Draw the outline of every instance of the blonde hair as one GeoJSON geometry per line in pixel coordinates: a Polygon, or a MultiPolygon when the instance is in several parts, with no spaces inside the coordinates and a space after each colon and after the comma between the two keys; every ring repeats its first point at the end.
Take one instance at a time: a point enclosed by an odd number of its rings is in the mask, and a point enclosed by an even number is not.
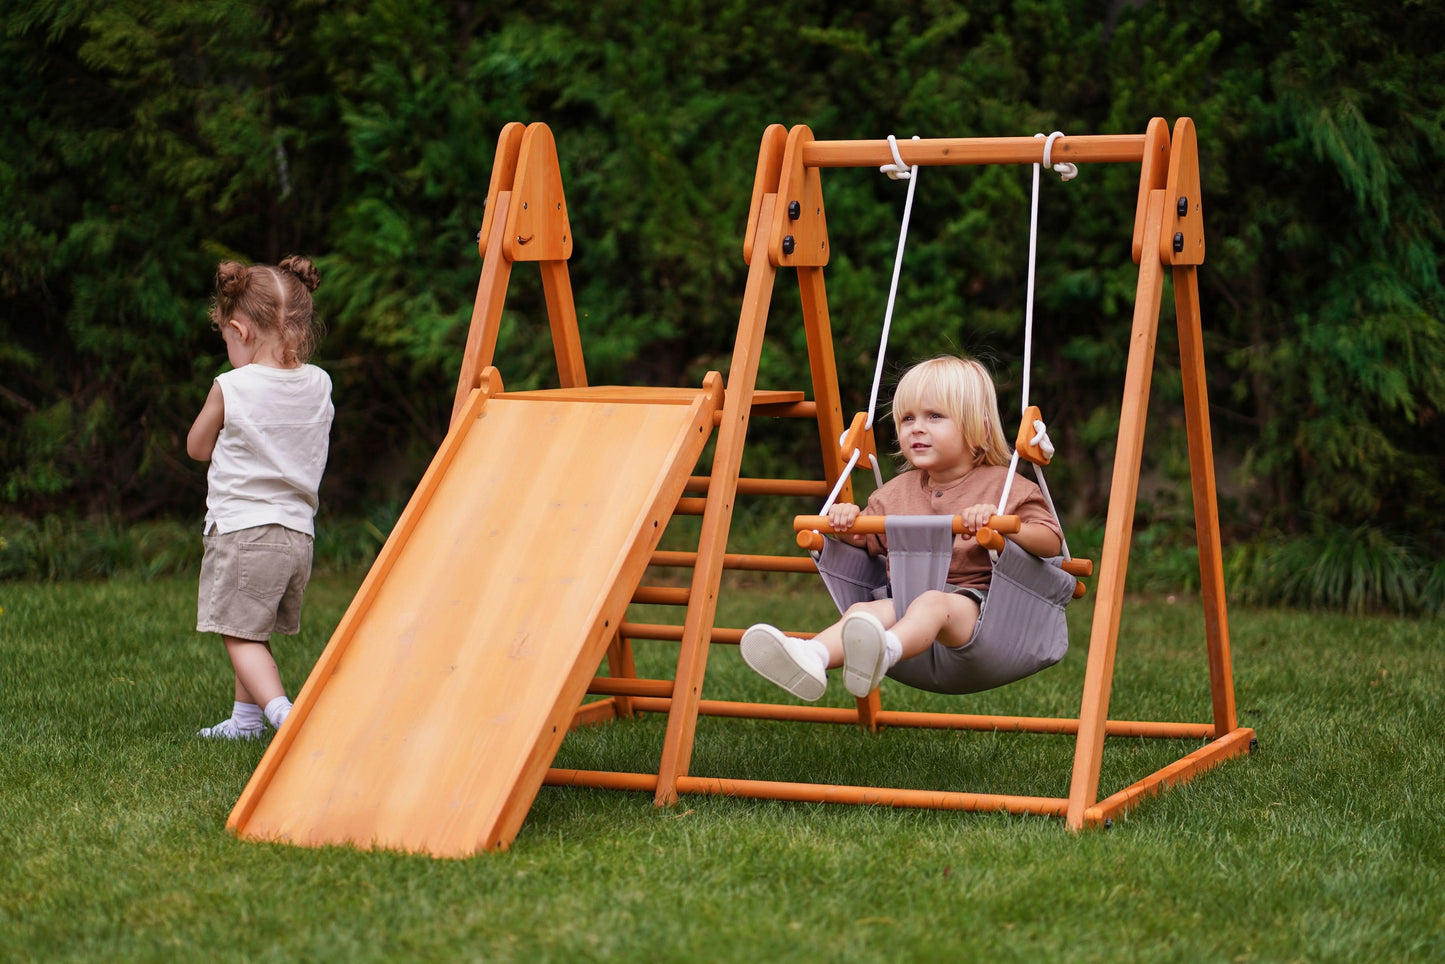
{"type": "Polygon", "coordinates": [[[901,378],[894,393],[892,407],[895,430],[901,440],[903,433],[899,420],[902,412],[926,407],[935,408],[953,420],[961,429],[965,448],[973,452],[974,464],[1007,465],[1012,455],[1004,433],[998,407],[996,388],[988,371],[978,360],[953,356],[940,356],[914,365],[901,378]]]}
{"type": "Polygon", "coordinates": [[[223,262],[218,266],[215,295],[210,311],[211,325],[218,328],[238,311],[242,312],[262,331],[280,333],[284,361],[302,363],[308,361],[322,333],[321,325],[314,316],[311,294],[319,285],[319,273],[309,258],[292,254],[275,266],[263,265],[248,266],[234,261],[223,262]]]}

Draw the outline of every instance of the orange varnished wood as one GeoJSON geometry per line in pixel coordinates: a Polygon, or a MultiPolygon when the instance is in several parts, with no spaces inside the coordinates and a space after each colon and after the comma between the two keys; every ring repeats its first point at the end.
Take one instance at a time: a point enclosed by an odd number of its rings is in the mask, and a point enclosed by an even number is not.
{"type": "MultiPolygon", "coordinates": [[[[854,522],[850,532],[858,534],[883,534],[886,530],[886,516],[870,515],[860,515],[854,522]]],[[[793,526],[796,531],[816,530],[820,532],[833,532],[828,516],[818,515],[800,515],[794,517],[793,526]]],[[[996,515],[990,517],[988,528],[1001,533],[1017,533],[1021,527],[1020,517],[1013,515],[996,515]]],[[[972,532],[965,526],[961,516],[954,516],[952,528],[955,533],[963,534],[972,532]]]]}
{"type": "MultiPolygon", "coordinates": [[[[526,125],[516,122],[505,124],[500,134],[492,168],[482,224],[478,236],[479,257],[484,258],[488,249],[494,224],[498,221],[496,201],[501,192],[511,192],[526,125]]],[[[503,211],[500,216],[500,223],[505,225],[507,212],[503,211]]]]}
{"type": "Polygon", "coordinates": [[[507,215],[507,232],[504,241],[507,256],[514,261],[555,261],[569,259],[573,245],[555,142],[547,124],[533,123],[525,130],[519,153],[511,207],[507,215]]]}
{"type": "MultiPolygon", "coordinates": [[[[826,292],[822,267],[800,267],[797,271],[800,300],[808,349],[820,448],[823,464],[823,476],[826,481],[825,496],[841,473],[852,450],[840,453],[835,443],[842,432],[842,407],[826,292]]],[[[853,497],[850,479],[839,492],[839,499],[852,502],[853,497]]],[[[860,465],[867,467],[867,460],[860,460],[860,465]]],[[[866,443],[871,445],[871,429],[866,443]]]]}
{"type": "MultiPolygon", "coordinates": [[[[1059,815],[1074,829],[1101,822],[1143,797],[1247,750],[1253,732],[1236,726],[1195,268],[1198,168],[1192,121],[1175,126],[1176,152],[1163,119],[1154,119],[1144,135],[1076,136],[1056,140],[1053,159],[1083,163],[1142,162],[1133,254],[1141,263],[1098,593],[1078,720],[884,710],[878,690],[852,708],[730,702],[701,699],[710,643],[737,644],[743,631],[714,626],[723,569],[810,572],[812,559],[725,552],[738,495],[822,496],[842,471],[842,418],[823,270],[828,256],[820,168],[890,163],[887,141],[820,142],[805,128],[768,127],[760,150],[744,247],[749,270],[727,384],[712,374],[703,390],[587,385],[566,257],[572,246],[555,147],[546,125],[507,125],[499,140],[482,239],[483,267],[449,434],[231,816],[228,826],[244,836],[309,843],[347,842],[451,855],[508,846],[542,783],[647,791],[662,805],[689,793],[1059,815]],[[1162,286],[1162,262],[1173,262],[1214,716],[1208,724],[1107,719],[1162,286]],[[817,723],[1052,733],[1076,738],[1068,798],[802,784],[692,775],[689,771],[699,715],[817,723]],[[513,257],[540,261],[561,389],[506,393],[491,362],[513,257]],[[668,715],[657,774],[547,769],[569,726],[619,722],[638,711],[668,715]],[[796,268],[815,400],[798,391],[757,391],[756,381],[778,265],[796,268]],[[760,415],[816,419],[825,479],[740,479],[749,419],[760,415]],[[1106,736],[1215,739],[1210,745],[1096,803],[1106,736]],[[677,668],[673,680],[638,679],[632,655],[633,638],[677,642],[677,668]],[[658,538],[670,512],[703,515],[697,552],[657,551],[658,538]],[[623,622],[630,598],[687,606],[680,627],[623,622]],[[688,588],[638,586],[647,566],[692,566],[688,588]],[[690,475],[714,425],[718,430],[710,474],[690,475]],[[1188,238],[1181,259],[1170,247],[1176,220],[1188,238]],[[1165,187],[1192,199],[1183,217],[1165,187]],[[787,233],[795,235],[793,256],[774,250],[787,233]],[[799,200],[799,218],[787,217],[789,200],[799,200]]],[[[928,165],[1038,162],[1043,140],[1022,138],[901,141],[904,162],[928,165]]],[[[808,540],[827,518],[801,517],[808,540]]],[[[1075,576],[1092,571],[1088,559],[1066,564],[1075,576]]]]}
{"type": "MultiPolygon", "coordinates": [[[[673,707],[664,737],[655,802],[665,805],[676,801],[676,780],[689,772],[697,720],[696,706],[701,694],[706,668],[708,642],[717,607],[721,575],[752,404],[766,323],[776,271],[770,258],[757,257],[749,267],[728,379],[723,417],[719,425],[690,598],[677,664],[673,707]]],[[[776,197],[770,194],[763,196],[758,222],[758,239],[762,239],[771,223],[776,197]]]]}
{"type": "Polygon", "coordinates": [[[542,260],[539,265],[559,376],[559,384],[564,388],[586,387],[587,381],[577,317],[566,260],[542,260]]]}
{"type": "MultiPolygon", "coordinates": [[[[606,660],[610,676],[621,678],[636,678],[636,670],[631,640],[621,632],[621,623],[614,631],[612,639],[609,643],[606,660]]],[[[615,714],[618,718],[630,718],[634,715],[631,703],[625,696],[619,696],[613,702],[615,714]]]]}
{"type": "Polygon", "coordinates": [[[1209,744],[1164,767],[1141,780],[1111,795],[1086,811],[1084,821],[1086,826],[1097,826],[1128,810],[1143,799],[1156,794],[1173,785],[1187,781],[1200,773],[1229,759],[1249,754],[1255,731],[1248,728],[1237,728],[1224,734],[1209,744]]]}
{"type": "Polygon", "coordinates": [[[455,856],[506,846],[515,834],[663,529],[669,509],[702,449],[718,391],[697,393],[693,407],[493,399],[470,406],[430,474],[383,553],[386,570],[369,583],[343,623],[296,703],[300,717],[283,728],[270,750],[264,792],[243,795],[233,827],[241,836],[306,844],[345,843],[455,856]],[[598,449],[609,452],[605,460],[584,457],[598,449]]]}
{"type": "Polygon", "coordinates": [[[1184,393],[1185,411],[1201,583],[1201,590],[1216,733],[1220,737],[1237,727],[1221,542],[1200,313],[1197,268],[1187,265],[1172,269],[1184,393]]]}
{"type": "MultiPolygon", "coordinates": [[[[1042,163],[1044,140],[1031,137],[1000,137],[996,138],[944,138],[896,140],[900,155],[906,165],[941,166],[1042,163]]],[[[1140,162],[1146,141],[1143,135],[1079,135],[1057,138],[1050,149],[1053,163],[1068,162],[1079,164],[1096,163],[1140,162]]],[[[803,163],[810,167],[878,167],[894,163],[888,140],[820,141],[811,138],[801,151],[803,163]]]]}
{"type": "Polygon", "coordinates": [[[1162,266],[1154,255],[1163,220],[1164,191],[1151,191],[1144,240],[1145,256],[1140,268],[1105,532],[1091,633],[1070,793],[1068,824],[1073,829],[1083,828],[1085,811],[1096,802],[1105,731],[1131,538],[1136,505],[1163,277],[1162,266]]]}
{"type": "Polygon", "coordinates": [[[492,365],[512,263],[505,255],[502,241],[505,231],[505,216],[510,204],[510,191],[502,191],[489,200],[488,213],[498,215],[489,224],[490,237],[485,249],[482,268],[462,361],[460,376],[450,424],[455,425],[470,392],[478,387],[482,371],[492,365]]]}
{"type": "Polygon", "coordinates": [[[1132,235],[1132,261],[1140,265],[1148,198],[1151,191],[1166,188],[1170,161],[1170,145],[1168,125],[1162,117],[1154,117],[1146,127],[1144,154],[1142,158],[1135,216],[1132,235]]]}
{"type": "Polygon", "coordinates": [[[1205,258],[1205,248],[1198,153],[1194,126],[1190,117],[1176,120],[1171,144],[1164,225],[1161,231],[1159,254],[1161,261],[1168,265],[1201,265],[1205,258]],[[1181,246],[1181,251],[1174,251],[1176,236],[1181,246]],[[1185,209],[1183,216],[1178,212],[1181,200],[1185,209]]]}
{"type": "MultiPolygon", "coordinates": [[[[921,729],[968,730],[1067,735],[1077,734],[1079,723],[1077,718],[1026,717],[910,711],[880,710],[877,715],[878,726],[921,729]]],[[[861,722],[855,709],[801,704],[762,704],[732,701],[702,700],[699,704],[700,714],[722,717],[855,725],[861,722]]],[[[1213,723],[1168,722],[1109,720],[1105,727],[1108,736],[1172,739],[1212,739],[1214,734],[1213,723]]],[[[635,709],[644,712],[669,712],[669,699],[661,697],[640,697],[635,699],[635,709]]]]}
{"type": "MultiPolygon", "coordinates": [[[[507,398],[520,399],[598,401],[617,403],[670,404],[691,404],[696,394],[696,389],[668,387],[602,385],[573,388],[528,390],[508,393],[507,398]]],[[[755,404],[769,404],[786,403],[802,399],[802,393],[794,391],[759,391],[754,393],[755,404]]]]}
{"type": "Polygon", "coordinates": [[[576,729],[580,727],[600,725],[624,717],[618,710],[619,701],[623,699],[619,697],[600,700],[584,704],[575,711],[569,724],[569,729],[576,729]]]}
{"type": "Polygon", "coordinates": [[[804,146],[813,140],[811,131],[805,125],[797,125],[789,131],[779,182],[777,202],[773,210],[768,250],[770,259],[780,267],[816,267],[826,265],[829,259],[828,237],[820,174],[816,168],[806,166],[803,160],[804,146]]]}
{"type": "Polygon", "coordinates": [[[744,236],[743,259],[745,264],[751,265],[754,242],[758,232],[762,201],[765,195],[777,193],[784,151],[788,136],[787,128],[780,124],[767,125],[762,137],[753,185],[747,224],[744,236]]]}
{"type": "Polygon", "coordinates": [[[1052,458],[1038,446],[1031,443],[1036,434],[1033,423],[1042,420],[1041,409],[1037,406],[1029,406],[1021,418],[1019,430],[1016,437],[1015,448],[1020,457],[1036,465],[1047,466],[1052,458]]]}
{"type": "MultiPolygon", "coordinates": [[[[873,427],[867,425],[867,412],[856,413],[837,450],[839,463],[837,468],[839,472],[856,450],[859,454],[857,466],[864,469],[870,465],[870,459],[877,460],[878,454],[873,427]]],[[[840,492],[840,500],[851,501],[851,497],[845,499],[840,492]]]]}
{"type": "Polygon", "coordinates": [[[478,418],[487,398],[484,392],[474,389],[469,395],[459,420],[454,420],[452,430],[448,433],[332,636],[297,695],[285,727],[276,733],[228,818],[227,829],[238,832],[246,826],[300,731],[309,719],[321,689],[336,670],[355,637],[357,628],[366,620],[402,555],[402,551],[424,516],[460,449],[468,427],[478,418]]]}

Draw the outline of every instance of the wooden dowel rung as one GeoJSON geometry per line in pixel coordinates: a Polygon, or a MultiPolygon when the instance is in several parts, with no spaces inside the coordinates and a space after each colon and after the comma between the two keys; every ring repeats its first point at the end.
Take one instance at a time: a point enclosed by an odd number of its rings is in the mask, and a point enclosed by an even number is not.
{"type": "Polygon", "coordinates": [[[818,802],[848,804],[865,804],[912,808],[969,811],[1002,811],[1053,816],[1062,816],[1067,809],[1068,799],[896,788],[885,788],[688,776],[677,778],[677,790],[683,794],[710,794],[798,802],[818,802]]]}
{"type": "MultiPolygon", "coordinates": [[[[752,571],[764,571],[806,573],[816,573],[816,566],[810,557],[726,554],[723,563],[725,569],[752,571]]],[[[695,568],[697,555],[693,552],[668,550],[654,551],[650,564],[658,567],[695,568]]]]}
{"type": "MultiPolygon", "coordinates": [[[[650,624],[626,622],[620,624],[619,631],[625,639],[648,639],[664,641],[678,641],[682,639],[683,629],[682,625],[664,624],[650,624]]],[[[714,627],[709,637],[712,643],[724,645],[738,645],[744,630],[739,628],[714,627]]],[[[786,631],[788,635],[800,638],[812,638],[816,633],[805,631],[786,631]]]]}
{"type": "MultiPolygon", "coordinates": [[[[809,496],[822,498],[827,496],[831,489],[829,484],[822,480],[755,478],[739,478],[737,482],[737,493],[747,495],[809,496]]],[[[710,478],[706,476],[691,476],[686,483],[684,492],[694,494],[705,494],[709,491],[710,478]]]]}
{"type": "Polygon", "coordinates": [[[632,603],[643,604],[672,605],[687,605],[690,598],[690,590],[686,588],[641,586],[635,592],[632,598],[632,603]]]}
{"type": "MultiPolygon", "coordinates": [[[[855,534],[886,534],[886,515],[859,515],[849,531],[855,534]]],[[[795,532],[806,532],[814,530],[821,532],[833,532],[829,517],[825,515],[799,515],[794,517],[793,524],[795,532]]],[[[1021,521],[1017,515],[995,515],[990,517],[987,528],[999,533],[1017,533],[1021,526],[1021,521]]],[[[961,516],[954,516],[952,528],[953,533],[968,533],[961,516]]]]}
{"type": "MultiPolygon", "coordinates": [[[[877,715],[878,725],[905,728],[1011,732],[1062,735],[1077,735],[1079,721],[1074,718],[1041,718],[880,710],[877,715]]],[[[699,705],[699,714],[722,717],[792,722],[862,724],[855,709],[801,705],[702,700],[699,705]]],[[[1215,729],[1211,723],[1164,722],[1111,720],[1106,725],[1106,735],[1118,737],[1177,739],[1208,739],[1215,729]]],[[[646,697],[633,701],[634,708],[642,711],[667,712],[670,701],[666,698],[646,697]]]]}
{"type": "Polygon", "coordinates": [[[622,677],[594,677],[589,686],[587,692],[592,695],[670,697],[674,687],[673,681],[622,677]]]}
{"type": "MultiPolygon", "coordinates": [[[[788,418],[799,419],[816,418],[817,412],[816,403],[811,401],[801,402],[767,403],[755,404],[750,411],[754,415],[776,418],[788,418]]],[[[713,415],[712,420],[714,427],[721,425],[724,410],[720,407],[713,415]]]]}
{"type": "Polygon", "coordinates": [[[630,790],[652,792],[656,789],[658,778],[655,774],[554,768],[548,768],[543,783],[550,786],[579,786],[619,790],[630,790]]]}

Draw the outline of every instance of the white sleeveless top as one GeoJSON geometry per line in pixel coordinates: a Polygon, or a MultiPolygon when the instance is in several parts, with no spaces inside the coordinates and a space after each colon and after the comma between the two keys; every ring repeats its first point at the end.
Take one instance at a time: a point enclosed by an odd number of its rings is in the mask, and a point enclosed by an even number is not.
{"type": "Polygon", "coordinates": [[[318,489],[328,456],[329,433],[334,413],[329,375],[311,364],[285,370],[252,363],[216,377],[224,398],[224,422],[209,464],[206,531],[228,532],[273,523],[314,536],[313,519],[318,506],[318,489]]]}

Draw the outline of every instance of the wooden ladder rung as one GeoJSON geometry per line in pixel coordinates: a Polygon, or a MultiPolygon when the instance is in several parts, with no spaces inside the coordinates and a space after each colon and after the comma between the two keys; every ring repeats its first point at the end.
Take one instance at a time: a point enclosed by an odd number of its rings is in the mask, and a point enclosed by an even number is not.
{"type": "Polygon", "coordinates": [[[669,605],[685,606],[689,604],[690,594],[690,588],[647,586],[640,586],[635,592],[631,601],[636,604],[669,605]]]}
{"type": "MultiPolygon", "coordinates": [[[[763,571],[805,573],[817,573],[816,565],[809,556],[783,556],[740,554],[725,554],[723,562],[724,569],[752,571],[763,571]]],[[[696,568],[697,552],[665,550],[654,551],[650,564],[657,567],[696,568]]]]}
{"type": "Polygon", "coordinates": [[[629,677],[599,677],[593,678],[587,689],[588,694],[592,695],[654,697],[671,697],[675,684],[670,680],[649,679],[629,677]]]}
{"type": "MultiPolygon", "coordinates": [[[[618,629],[622,637],[629,639],[648,639],[666,641],[681,641],[684,628],[680,625],[623,622],[618,629]]],[[[740,642],[744,629],[736,628],[714,627],[710,635],[710,641],[715,644],[736,645],[740,642]]],[[[815,633],[808,631],[786,631],[787,635],[803,638],[811,638],[815,633]]]]}
{"type": "MultiPolygon", "coordinates": [[[[825,498],[831,489],[827,481],[800,479],[753,478],[744,477],[737,480],[737,493],[747,495],[806,496],[825,498]]],[[[706,476],[691,476],[687,481],[684,491],[688,493],[706,495],[710,485],[710,478],[706,476]]]]}

